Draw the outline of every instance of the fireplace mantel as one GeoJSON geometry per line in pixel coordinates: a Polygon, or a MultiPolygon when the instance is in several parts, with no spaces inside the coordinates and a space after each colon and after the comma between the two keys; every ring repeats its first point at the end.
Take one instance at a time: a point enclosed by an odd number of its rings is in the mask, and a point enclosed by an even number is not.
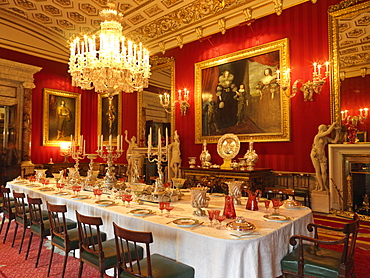
{"type": "Polygon", "coordinates": [[[370,144],[364,143],[366,144],[329,144],[328,147],[329,169],[330,208],[335,209],[341,209],[340,205],[338,192],[333,184],[333,181],[341,193],[346,189],[345,181],[346,183],[345,171],[346,161],[346,156],[355,155],[363,156],[364,155],[370,155],[370,144]]]}

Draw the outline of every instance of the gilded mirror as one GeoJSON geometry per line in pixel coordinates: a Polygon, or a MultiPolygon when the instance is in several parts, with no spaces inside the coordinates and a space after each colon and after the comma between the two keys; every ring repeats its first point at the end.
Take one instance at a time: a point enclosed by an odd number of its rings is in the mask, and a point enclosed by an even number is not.
{"type": "Polygon", "coordinates": [[[154,56],[150,57],[151,71],[151,76],[149,79],[149,87],[138,93],[138,118],[137,131],[138,137],[143,144],[141,146],[145,148],[150,127],[153,127],[153,142],[156,146],[156,137],[157,130],[162,129],[160,134],[165,134],[165,129],[167,128],[170,136],[172,135],[175,129],[174,111],[170,105],[169,109],[164,109],[159,100],[159,95],[166,93],[170,95],[172,101],[174,98],[174,71],[175,63],[173,57],[165,57],[154,56]]]}
{"type": "MultiPolygon", "coordinates": [[[[346,0],[329,7],[329,39],[330,51],[333,73],[331,77],[331,113],[333,121],[341,122],[345,119],[344,110],[347,110],[352,116],[356,116],[361,113],[359,110],[362,106],[370,108],[369,88],[370,78],[370,2],[363,2],[359,0],[346,0]]],[[[363,125],[358,127],[361,130],[367,128],[363,125]]]]}

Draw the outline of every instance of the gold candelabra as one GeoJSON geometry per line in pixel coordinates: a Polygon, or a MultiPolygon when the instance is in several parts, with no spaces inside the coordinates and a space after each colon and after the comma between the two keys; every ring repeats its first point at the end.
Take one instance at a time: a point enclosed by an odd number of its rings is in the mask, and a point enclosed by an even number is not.
{"type": "Polygon", "coordinates": [[[76,175],[76,177],[79,176],[79,160],[83,159],[85,156],[85,142],[83,139],[83,135],[80,135],[79,139],[79,143],[77,139],[73,140],[71,135],[71,155],[72,157],[76,162],[74,166],[76,175]]]}

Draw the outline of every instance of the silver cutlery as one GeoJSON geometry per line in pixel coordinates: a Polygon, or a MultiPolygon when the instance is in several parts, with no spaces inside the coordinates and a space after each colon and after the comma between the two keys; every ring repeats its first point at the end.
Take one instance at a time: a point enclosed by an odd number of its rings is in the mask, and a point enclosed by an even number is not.
{"type": "Polygon", "coordinates": [[[205,223],[203,222],[201,222],[196,225],[190,228],[192,229],[189,230],[192,230],[197,227],[205,223]]]}

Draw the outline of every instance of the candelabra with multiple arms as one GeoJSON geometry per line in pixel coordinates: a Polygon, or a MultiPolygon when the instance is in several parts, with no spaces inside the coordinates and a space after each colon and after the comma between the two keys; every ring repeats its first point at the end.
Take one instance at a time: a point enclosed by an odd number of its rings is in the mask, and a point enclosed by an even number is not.
{"type": "Polygon", "coordinates": [[[164,151],[162,149],[161,141],[162,141],[160,129],[158,131],[158,137],[157,150],[152,150],[152,130],[150,127],[150,132],[148,138],[148,151],[147,153],[148,161],[152,163],[152,162],[156,162],[157,164],[158,177],[156,181],[156,185],[155,192],[159,192],[164,191],[163,181],[164,181],[163,173],[162,168],[162,163],[164,163],[168,161],[168,137],[167,128],[166,131],[166,143],[164,151]]]}
{"type": "Polygon", "coordinates": [[[114,172],[114,169],[113,162],[121,156],[124,150],[122,148],[122,135],[117,135],[117,147],[115,148],[112,144],[112,135],[109,135],[109,144],[107,145],[103,145],[103,136],[102,134],[98,140],[98,148],[97,152],[99,156],[107,161],[107,169],[106,174],[104,178],[104,184],[109,188],[114,188],[117,182],[114,172]]]}
{"type": "Polygon", "coordinates": [[[80,141],[78,145],[78,139],[73,140],[71,136],[71,140],[72,142],[71,145],[71,156],[76,162],[74,166],[75,170],[74,174],[72,178],[76,180],[78,180],[80,179],[79,172],[79,160],[83,159],[85,156],[85,142],[83,139],[83,135],[80,135],[79,141],[80,141]]]}

